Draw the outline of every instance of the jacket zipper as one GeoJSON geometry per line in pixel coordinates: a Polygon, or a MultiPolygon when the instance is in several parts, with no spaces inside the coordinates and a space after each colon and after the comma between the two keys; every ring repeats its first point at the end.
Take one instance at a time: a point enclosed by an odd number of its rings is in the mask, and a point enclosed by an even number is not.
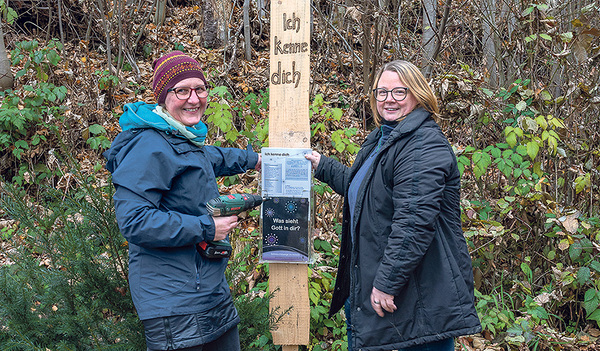
{"type": "Polygon", "coordinates": [[[200,290],[200,269],[199,265],[201,264],[202,260],[199,254],[197,252],[195,253],[196,259],[195,269],[196,271],[196,289],[197,291],[200,290]]]}

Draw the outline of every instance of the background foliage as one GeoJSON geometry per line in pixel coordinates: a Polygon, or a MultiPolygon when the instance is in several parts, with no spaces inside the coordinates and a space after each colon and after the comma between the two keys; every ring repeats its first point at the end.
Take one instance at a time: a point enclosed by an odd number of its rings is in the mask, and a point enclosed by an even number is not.
{"type": "MultiPolygon", "coordinates": [[[[311,123],[312,147],[349,165],[373,122],[365,96],[374,67],[395,57],[413,61],[424,69],[439,98],[443,120],[441,125],[455,149],[463,177],[463,227],[473,260],[478,310],[485,332],[456,340],[463,350],[517,350],[598,349],[600,311],[599,110],[600,17],[598,4],[583,1],[549,2],[440,2],[435,16],[434,52],[424,43],[424,9],[420,1],[361,1],[341,3],[313,1],[313,37],[311,43],[311,123]]],[[[16,86],[0,93],[0,171],[2,175],[0,225],[0,348],[18,350],[75,349],[143,349],[143,335],[127,289],[126,247],[114,220],[110,182],[101,155],[119,131],[118,120],[124,103],[142,100],[151,102],[151,60],[172,49],[183,50],[203,62],[212,87],[207,119],[210,124],[209,141],[217,145],[240,147],[268,145],[268,16],[262,15],[260,2],[250,4],[250,60],[244,53],[242,3],[234,2],[227,31],[230,40],[217,49],[203,48],[204,25],[197,16],[204,2],[171,0],[163,26],[153,23],[154,1],[61,0],[43,8],[34,0],[0,3],[12,24],[2,23],[16,86]]],[[[346,348],[344,313],[327,318],[339,251],[341,198],[324,185],[316,182],[316,263],[310,266],[311,350],[342,350],[346,348]]],[[[256,210],[245,216],[235,237],[236,254],[227,274],[242,318],[241,335],[246,350],[274,350],[269,330],[283,311],[268,312],[268,267],[257,262],[258,223],[256,210]]],[[[221,192],[254,192],[259,175],[252,173],[219,179],[221,192]]]]}

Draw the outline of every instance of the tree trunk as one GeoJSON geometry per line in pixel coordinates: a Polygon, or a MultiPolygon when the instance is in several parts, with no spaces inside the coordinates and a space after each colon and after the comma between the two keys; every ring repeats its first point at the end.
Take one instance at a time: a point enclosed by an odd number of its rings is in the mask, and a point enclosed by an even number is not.
{"type": "Polygon", "coordinates": [[[4,41],[4,35],[2,27],[2,23],[0,23],[0,90],[13,89],[14,79],[11,69],[11,65],[10,61],[7,56],[7,53],[4,41]]]}
{"type": "Polygon", "coordinates": [[[229,42],[230,32],[229,24],[232,23],[233,7],[233,2],[226,0],[204,0],[201,5],[202,15],[202,34],[204,46],[208,48],[219,48],[229,42]]]}
{"type": "Polygon", "coordinates": [[[378,14],[385,12],[381,5],[387,6],[387,2],[379,0],[364,0],[362,4],[362,8],[366,9],[362,16],[362,29],[364,38],[362,43],[363,61],[363,90],[367,96],[370,92],[375,79],[375,75],[383,60],[383,51],[389,35],[389,25],[387,16],[382,16],[378,14]]]}
{"type": "Polygon", "coordinates": [[[214,4],[212,0],[206,0],[202,2],[202,24],[203,22],[202,31],[202,35],[204,46],[207,48],[218,48],[222,45],[219,35],[219,23],[218,19],[216,15],[216,10],[214,4]]]}
{"type": "Polygon", "coordinates": [[[423,12],[423,29],[422,42],[424,53],[424,57],[425,59],[423,73],[426,77],[430,77],[432,72],[432,66],[436,45],[436,24],[437,0],[423,0],[424,7],[423,12]]]}
{"type": "Polygon", "coordinates": [[[363,35],[364,37],[362,45],[363,67],[363,89],[364,93],[368,96],[371,88],[372,82],[372,73],[375,69],[373,59],[373,54],[371,48],[372,39],[369,34],[371,33],[372,24],[372,18],[370,14],[363,15],[362,25],[363,35]]]}
{"type": "Polygon", "coordinates": [[[484,0],[482,3],[483,7],[482,11],[483,15],[482,22],[483,31],[482,36],[483,50],[489,79],[488,84],[492,87],[498,87],[498,78],[496,60],[496,34],[497,28],[495,19],[496,17],[496,0],[484,0]]]}
{"type": "MultiPolygon", "coordinates": [[[[500,87],[512,83],[517,75],[516,67],[520,67],[520,58],[509,55],[507,57],[503,58],[497,62],[498,66],[498,83],[500,87]]],[[[506,18],[506,36],[510,42],[512,40],[513,34],[516,30],[518,21],[515,15],[515,10],[517,13],[520,7],[519,3],[514,1],[510,1],[506,2],[502,2],[501,8],[501,15],[499,18],[506,18]]]]}
{"type": "Polygon", "coordinates": [[[156,0],[156,11],[154,19],[154,24],[158,26],[163,25],[166,17],[166,8],[167,0],[156,0]]]}
{"type": "Polygon", "coordinates": [[[251,56],[251,32],[249,16],[250,0],[244,0],[243,11],[244,34],[245,50],[245,56],[246,60],[250,61],[252,57],[251,56]]]}
{"type": "MultiPolygon", "coordinates": [[[[402,36],[402,2],[398,0],[397,9],[397,21],[396,38],[401,38],[402,36]]],[[[402,45],[400,40],[393,40],[392,44],[396,49],[397,52],[402,55],[402,45]]]]}
{"type": "Polygon", "coordinates": [[[258,14],[259,20],[264,23],[268,18],[267,5],[267,1],[265,0],[257,0],[257,4],[258,14]]]}

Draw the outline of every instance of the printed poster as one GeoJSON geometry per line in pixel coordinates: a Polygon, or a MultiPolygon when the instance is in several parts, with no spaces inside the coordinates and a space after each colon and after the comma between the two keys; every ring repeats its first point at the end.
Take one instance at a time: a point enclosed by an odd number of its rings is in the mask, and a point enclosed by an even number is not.
{"type": "Polygon", "coordinates": [[[261,209],[262,239],[262,262],[310,263],[312,254],[312,241],[309,235],[311,227],[311,195],[312,177],[311,162],[305,159],[304,155],[313,152],[309,149],[291,148],[263,148],[261,152],[262,160],[262,170],[261,187],[263,202],[261,209]]]}

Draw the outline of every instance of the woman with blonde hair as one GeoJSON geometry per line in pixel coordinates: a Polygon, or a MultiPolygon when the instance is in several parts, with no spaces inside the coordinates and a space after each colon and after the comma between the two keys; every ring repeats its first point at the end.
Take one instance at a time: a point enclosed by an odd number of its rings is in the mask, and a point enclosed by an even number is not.
{"type": "Polygon", "coordinates": [[[474,292],[471,260],[461,228],[460,193],[460,175],[452,148],[436,122],[439,112],[437,99],[420,70],[414,64],[404,61],[394,61],[386,64],[379,70],[370,97],[370,103],[378,128],[368,135],[351,168],[316,152],[306,156],[312,163],[316,178],[327,183],[338,193],[344,196],[343,219],[340,259],[330,314],[334,314],[345,305],[349,350],[383,351],[388,350],[428,350],[447,351],[454,350],[454,337],[480,332],[481,328],[474,304],[474,292]]]}

